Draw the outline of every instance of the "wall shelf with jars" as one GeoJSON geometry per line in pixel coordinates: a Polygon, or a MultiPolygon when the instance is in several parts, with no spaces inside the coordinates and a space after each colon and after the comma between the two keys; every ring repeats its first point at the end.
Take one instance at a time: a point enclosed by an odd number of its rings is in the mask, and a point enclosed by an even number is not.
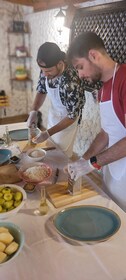
{"type": "MultiPolygon", "coordinates": [[[[30,83],[30,90],[32,91],[33,84],[31,76],[31,55],[30,50],[31,52],[30,37],[31,35],[28,26],[28,24],[24,22],[23,23],[22,25],[18,23],[22,23],[20,22],[14,24],[15,22],[14,21],[12,25],[8,30],[7,32],[8,44],[8,55],[9,61],[10,79],[11,89],[12,93],[13,93],[16,87],[15,83],[22,83],[24,86],[24,91],[28,92],[27,91],[28,87],[29,89],[28,83],[30,83]]],[[[17,87],[20,89],[20,86],[17,87]]]]}

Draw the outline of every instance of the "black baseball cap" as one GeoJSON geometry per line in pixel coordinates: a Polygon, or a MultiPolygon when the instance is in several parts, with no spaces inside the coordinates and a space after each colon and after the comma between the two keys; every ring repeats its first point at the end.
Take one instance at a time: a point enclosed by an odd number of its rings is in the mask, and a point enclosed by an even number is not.
{"type": "Polygon", "coordinates": [[[61,60],[65,61],[65,53],[61,51],[57,44],[50,42],[45,42],[44,44],[39,47],[37,57],[37,62],[39,66],[45,68],[49,68],[54,66],[58,64],[57,63],[61,60]]]}

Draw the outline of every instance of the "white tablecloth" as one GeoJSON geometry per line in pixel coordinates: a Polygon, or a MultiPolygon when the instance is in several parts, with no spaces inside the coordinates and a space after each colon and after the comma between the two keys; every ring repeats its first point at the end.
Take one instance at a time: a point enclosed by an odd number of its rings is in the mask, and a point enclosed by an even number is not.
{"type": "MultiPolygon", "coordinates": [[[[74,241],[70,241],[64,238],[57,233],[53,225],[52,219],[57,212],[62,209],[55,209],[49,201],[49,211],[47,215],[43,216],[35,216],[34,211],[39,203],[40,193],[37,191],[31,194],[28,194],[28,198],[23,209],[8,220],[18,225],[23,230],[25,237],[25,244],[19,256],[6,265],[0,266],[0,280],[4,279],[7,280],[40,280],[74,280],[72,279],[81,280],[112,280],[126,280],[126,214],[110,199],[106,195],[100,191],[99,195],[93,197],[73,204],[70,206],[77,205],[97,205],[104,206],[113,210],[121,217],[121,226],[119,230],[116,234],[106,241],[90,245],[83,242],[74,241]]],[[[61,168],[67,161],[64,157],[62,158],[59,151],[49,151],[47,155],[47,161],[61,168]]],[[[61,179],[59,175],[59,180],[61,179]]]]}

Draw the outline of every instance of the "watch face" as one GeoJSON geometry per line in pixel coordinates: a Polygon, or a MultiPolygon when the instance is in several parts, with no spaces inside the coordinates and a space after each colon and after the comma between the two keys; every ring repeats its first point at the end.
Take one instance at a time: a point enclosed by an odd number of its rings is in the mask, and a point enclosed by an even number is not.
{"type": "Polygon", "coordinates": [[[97,159],[96,156],[94,156],[90,158],[90,160],[91,164],[96,163],[97,163],[97,159]]]}
{"type": "Polygon", "coordinates": [[[100,170],[101,168],[101,166],[97,163],[97,159],[96,156],[94,156],[90,158],[90,162],[95,169],[100,170]]]}

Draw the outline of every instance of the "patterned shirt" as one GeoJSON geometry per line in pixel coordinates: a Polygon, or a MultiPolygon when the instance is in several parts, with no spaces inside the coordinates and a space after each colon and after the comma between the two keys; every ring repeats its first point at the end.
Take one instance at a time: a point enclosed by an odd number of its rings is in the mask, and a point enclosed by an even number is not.
{"type": "MultiPolygon", "coordinates": [[[[66,107],[67,113],[68,111],[67,116],[71,119],[73,119],[79,116],[80,114],[79,123],[80,123],[82,115],[82,109],[84,106],[85,102],[85,98],[83,81],[79,79],[79,78],[76,72],[72,67],[68,66],[64,71],[61,76],[56,78],[57,79],[49,79],[48,82],[50,88],[57,88],[59,85],[59,92],[62,104],[66,107]]],[[[47,94],[47,92],[45,84],[45,79],[46,79],[42,72],[43,71],[40,71],[39,82],[38,80],[37,91],[38,93],[47,94]]]]}

